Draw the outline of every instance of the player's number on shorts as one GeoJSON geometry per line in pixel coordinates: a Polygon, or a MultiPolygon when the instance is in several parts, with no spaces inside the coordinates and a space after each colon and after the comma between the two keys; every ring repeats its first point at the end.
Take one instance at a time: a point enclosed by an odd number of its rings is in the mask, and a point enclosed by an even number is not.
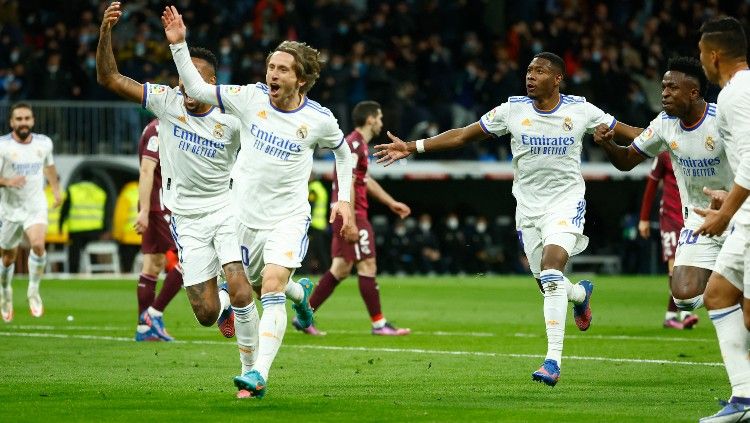
{"type": "Polygon", "coordinates": [[[363,254],[369,255],[371,252],[369,244],[369,234],[367,230],[365,229],[360,229],[359,234],[360,238],[359,239],[360,249],[363,254]]]}
{"type": "Polygon", "coordinates": [[[681,246],[685,244],[691,245],[696,243],[698,238],[698,234],[695,234],[693,230],[685,228],[681,231],[680,236],[678,243],[678,246],[681,246]]]}
{"type": "Polygon", "coordinates": [[[243,245],[240,247],[241,251],[241,259],[244,266],[249,266],[249,249],[245,246],[243,245]]]}

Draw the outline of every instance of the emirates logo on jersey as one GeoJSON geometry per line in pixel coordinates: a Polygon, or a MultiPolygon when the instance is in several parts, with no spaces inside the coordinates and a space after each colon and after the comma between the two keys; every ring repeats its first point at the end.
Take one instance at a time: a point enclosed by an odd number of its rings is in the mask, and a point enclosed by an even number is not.
{"type": "Polygon", "coordinates": [[[224,137],[224,130],[222,126],[222,125],[217,123],[214,128],[213,133],[214,137],[218,138],[220,139],[224,137]]]}
{"type": "Polygon", "coordinates": [[[308,130],[307,126],[303,124],[303,125],[298,128],[296,132],[296,136],[300,139],[305,139],[308,135],[308,130]]]}
{"type": "Polygon", "coordinates": [[[563,125],[563,129],[568,132],[572,130],[573,128],[573,122],[571,117],[565,117],[564,120],[563,125]]]}
{"type": "Polygon", "coordinates": [[[715,143],[714,139],[710,136],[707,136],[705,142],[705,148],[709,151],[713,151],[715,148],[715,143]]]}

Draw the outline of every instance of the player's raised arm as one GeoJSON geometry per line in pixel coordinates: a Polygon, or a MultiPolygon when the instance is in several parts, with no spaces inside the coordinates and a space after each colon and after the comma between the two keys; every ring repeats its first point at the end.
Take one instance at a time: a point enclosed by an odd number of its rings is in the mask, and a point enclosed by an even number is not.
{"type": "Polygon", "coordinates": [[[187,95],[198,100],[198,101],[216,106],[221,106],[217,95],[216,86],[208,83],[204,81],[191,59],[188,47],[186,41],[186,34],[187,30],[182,19],[182,17],[174,6],[167,6],[164,11],[161,19],[164,26],[166,38],[170,43],[170,48],[181,80],[187,95]]]}
{"type": "MultiPolygon", "coordinates": [[[[629,147],[620,146],[614,141],[615,135],[615,129],[620,125],[619,121],[611,130],[607,125],[601,124],[597,126],[593,134],[595,142],[602,147],[606,154],[608,159],[618,170],[625,171],[629,171],[648,157],[636,150],[632,143],[629,147]]],[[[622,132],[629,134],[636,132],[629,129],[635,129],[624,124],[622,132]]],[[[638,136],[639,131],[634,137],[638,136]]]]}
{"type": "Polygon", "coordinates": [[[479,122],[461,128],[458,128],[449,130],[430,138],[409,142],[405,142],[396,136],[389,132],[386,133],[392,142],[388,144],[382,144],[374,146],[377,151],[373,154],[378,158],[377,163],[381,163],[387,166],[398,160],[407,157],[415,152],[422,153],[429,151],[437,151],[455,149],[462,147],[470,142],[486,139],[491,135],[484,131],[479,122]]]}
{"type": "Polygon", "coordinates": [[[97,82],[109,90],[114,92],[127,100],[141,103],[143,94],[143,85],[119,73],[113,52],[111,42],[111,32],[113,27],[118,21],[122,14],[120,7],[120,2],[112,2],[105,11],[100,30],[100,36],[97,47],[96,58],[97,82]]]}

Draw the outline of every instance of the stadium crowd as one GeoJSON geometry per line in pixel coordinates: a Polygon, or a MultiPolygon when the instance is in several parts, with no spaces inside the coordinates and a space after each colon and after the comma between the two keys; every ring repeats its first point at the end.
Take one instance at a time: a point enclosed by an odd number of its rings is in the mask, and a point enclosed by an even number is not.
{"type": "MultiPolygon", "coordinates": [[[[217,73],[218,83],[244,83],[263,79],[266,54],[283,39],[300,39],[323,51],[328,63],[311,95],[334,111],[345,131],[352,127],[348,113],[352,106],[363,99],[373,99],[383,104],[385,127],[410,139],[477,121],[480,115],[511,95],[523,94],[525,66],[534,54],[547,49],[564,57],[568,77],[563,92],[581,95],[623,121],[643,127],[660,109],[660,83],[667,60],[674,55],[695,55],[699,23],[723,13],[747,20],[750,3],[718,0],[629,1],[539,0],[522,2],[473,0],[319,0],[315,1],[271,0],[239,1],[178,0],[191,31],[191,42],[215,50],[221,64],[217,73]]],[[[43,9],[19,0],[0,0],[0,101],[56,99],[87,100],[116,99],[96,84],[95,59],[99,17],[107,3],[95,0],[50,3],[43,9]]],[[[162,33],[158,13],[165,2],[152,0],[128,1],[127,15],[113,41],[122,72],[136,79],[176,85],[176,73],[162,33]]],[[[496,143],[431,157],[503,161],[511,155],[507,143],[496,143]]],[[[601,160],[602,154],[588,140],[582,159],[601,160]]]]}

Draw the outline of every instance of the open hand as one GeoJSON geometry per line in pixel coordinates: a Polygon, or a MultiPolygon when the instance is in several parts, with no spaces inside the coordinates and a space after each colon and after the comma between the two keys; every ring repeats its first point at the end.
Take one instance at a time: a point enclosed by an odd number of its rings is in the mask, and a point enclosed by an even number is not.
{"type": "Polygon", "coordinates": [[[100,32],[106,32],[111,31],[112,27],[118,22],[120,17],[122,16],[122,12],[120,8],[120,2],[114,1],[106,8],[100,28],[100,32]]]}
{"type": "Polygon", "coordinates": [[[374,154],[378,158],[377,163],[381,163],[385,166],[388,166],[394,162],[410,155],[407,145],[404,141],[392,134],[388,130],[387,134],[393,143],[385,144],[381,144],[374,147],[376,151],[374,154]]]}
{"type": "Polygon", "coordinates": [[[167,6],[164,11],[161,19],[165,30],[165,34],[170,44],[178,44],[184,42],[186,38],[186,27],[183,22],[182,17],[174,6],[167,6]]]}
{"type": "Polygon", "coordinates": [[[694,211],[699,215],[705,217],[705,221],[695,232],[697,235],[718,236],[724,233],[727,228],[730,221],[731,217],[720,212],[719,210],[695,208],[694,211]]]}

